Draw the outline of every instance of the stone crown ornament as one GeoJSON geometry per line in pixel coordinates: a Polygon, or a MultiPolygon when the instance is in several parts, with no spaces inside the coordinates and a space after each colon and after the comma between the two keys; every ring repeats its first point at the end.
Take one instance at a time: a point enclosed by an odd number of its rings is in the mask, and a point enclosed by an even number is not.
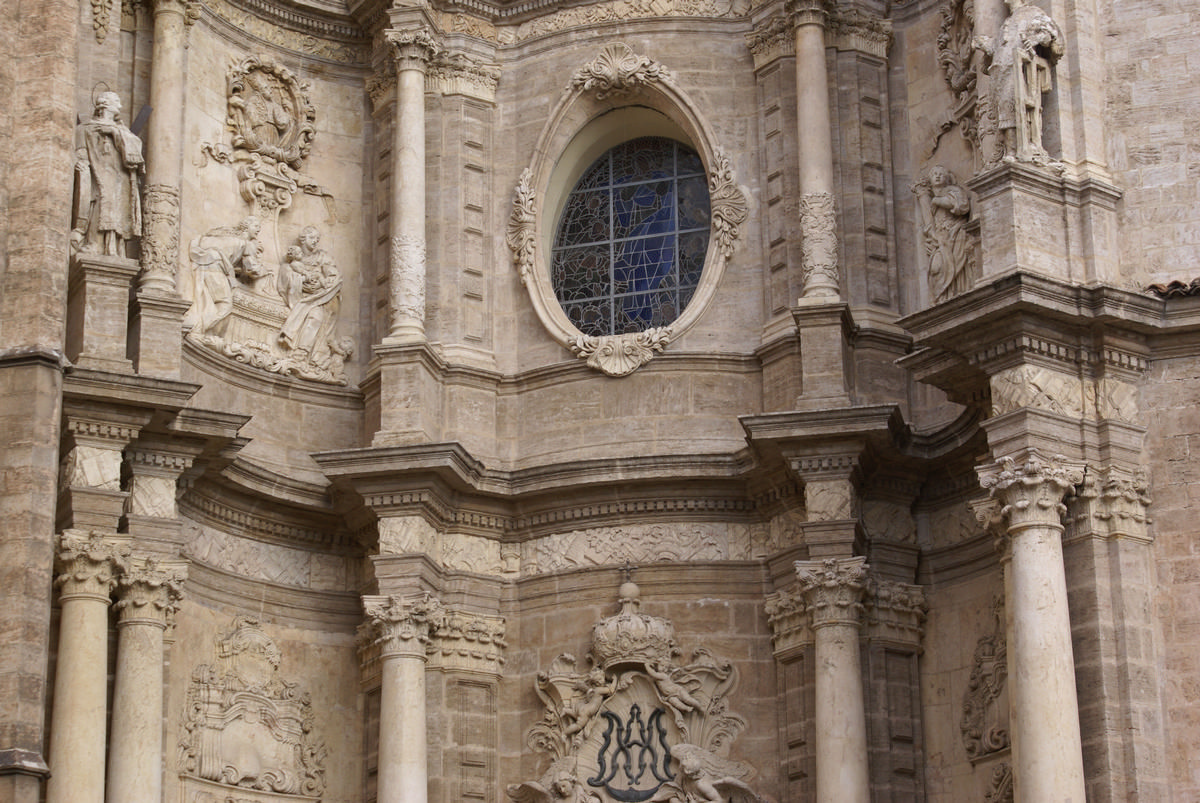
{"type": "Polygon", "coordinates": [[[650,664],[669,661],[680,652],[676,645],[674,628],[671,621],[638,612],[640,604],[640,591],[637,585],[630,581],[622,584],[619,591],[620,612],[614,616],[604,618],[593,626],[592,636],[593,640],[592,655],[596,663],[606,670],[622,664],[633,663],[650,664]]]}

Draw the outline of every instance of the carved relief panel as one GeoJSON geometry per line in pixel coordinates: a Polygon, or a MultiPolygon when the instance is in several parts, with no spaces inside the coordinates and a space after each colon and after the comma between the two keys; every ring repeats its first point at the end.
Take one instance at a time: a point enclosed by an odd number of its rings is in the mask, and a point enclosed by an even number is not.
{"type": "Polygon", "coordinates": [[[728,697],[737,685],[736,667],[703,648],[695,649],[688,664],[681,663],[671,621],[639,613],[639,587],[628,581],[620,589],[621,612],[594,625],[587,669],[579,664],[573,655],[563,654],[538,676],[535,689],[545,705],[545,715],[527,733],[528,746],[552,760],[541,779],[508,786],[508,795],[520,803],[567,801],[597,803],[645,801],[696,803],[713,800],[762,801],[748,783],[756,773],[749,763],[729,759],[729,749],[746,722],[728,709],[728,697]]]}
{"type": "Polygon", "coordinates": [[[216,663],[196,666],[188,689],[183,738],[180,743],[180,769],[188,802],[212,799],[267,800],[251,794],[255,791],[273,793],[268,799],[279,800],[281,795],[297,799],[319,799],[325,791],[326,747],[313,731],[313,710],[308,691],[281,676],[282,653],[256,620],[247,616],[235,617],[229,629],[216,640],[216,663]],[[239,791],[236,796],[228,794],[231,789],[239,791]]]}

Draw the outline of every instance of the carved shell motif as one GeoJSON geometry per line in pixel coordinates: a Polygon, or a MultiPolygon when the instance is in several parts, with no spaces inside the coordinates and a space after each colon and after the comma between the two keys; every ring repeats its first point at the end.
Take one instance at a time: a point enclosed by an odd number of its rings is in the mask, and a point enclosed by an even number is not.
{"type": "Polygon", "coordinates": [[[627,44],[615,43],[605,48],[597,57],[577,71],[570,86],[584,92],[595,91],[598,101],[613,95],[623,95],[648,84],[671,79],[669,71],[662,65],[645,56],[636,54],[627,44]]]}

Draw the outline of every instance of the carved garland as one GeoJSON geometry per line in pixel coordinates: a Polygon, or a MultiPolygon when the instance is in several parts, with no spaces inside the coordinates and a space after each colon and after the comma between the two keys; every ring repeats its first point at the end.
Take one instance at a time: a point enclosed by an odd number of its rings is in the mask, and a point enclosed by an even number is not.
{"type": "MultiPolygon", "coordinates": [[[[548,276],[538,264],[539,216],[536,166],[524,169],[515,190],[506,239],[522,282],[528,289],[539,317],[555,339],[592,367],[611,376],[626,376],[650,360],[692,325],[707,304],[727,260],[731,257],[748,213],[746,197],[736,183],[730,159],[720,148],[710,149],[709,185],[711,226],[709,251],[703,276],[695,297],[677,320],[669,326],[618,335],[586,336],[569,322],[557,302],[548,276]]],[[[606,46],[596,57],[576,71],[558,108],[559,118],[566,109],[586,96],[602,106],[614,100],[636,97],[640,102],[651,101],[687,108],[692,105],[675,85],[669,69],[621,43],[606,46]]],[[[543,141],[555,130],[553,115],[542,137],[543,141]]],[[[541,221],[548,228],[552,221],[541,221]]]]}

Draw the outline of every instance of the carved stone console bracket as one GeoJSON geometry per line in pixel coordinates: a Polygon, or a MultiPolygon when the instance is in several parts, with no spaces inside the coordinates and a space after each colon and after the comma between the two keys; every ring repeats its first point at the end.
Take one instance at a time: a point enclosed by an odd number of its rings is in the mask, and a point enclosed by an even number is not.
{"type": "Polygon", "coordinates": [[[533,163],[523,171],[516,189],[505,241],[538,317],[554,339],[596,369],[612,376],[626,376],[655,357],[693,326],[710,302],[728,259],[732,256],[748,211],[745,193],[737,186],[729,157],[715,143],[714,137],[693,103],[674,82],[671,74],[664,66],[620,43],[610,45],[576,71],[535,146],[533,163]],[[579,131],[580,119],[593,119],[599,111],[635,106],[652,108],[680,125],[708,168],[711,227],[705,266],[692,300],[669,326],[651,328],[639,332],[589,337],[572,324],[558,302],[549,272],[548,257],[558,210],[539,206],[552,186],[565,180],[556,167],[557,158],[579,131]]]}

